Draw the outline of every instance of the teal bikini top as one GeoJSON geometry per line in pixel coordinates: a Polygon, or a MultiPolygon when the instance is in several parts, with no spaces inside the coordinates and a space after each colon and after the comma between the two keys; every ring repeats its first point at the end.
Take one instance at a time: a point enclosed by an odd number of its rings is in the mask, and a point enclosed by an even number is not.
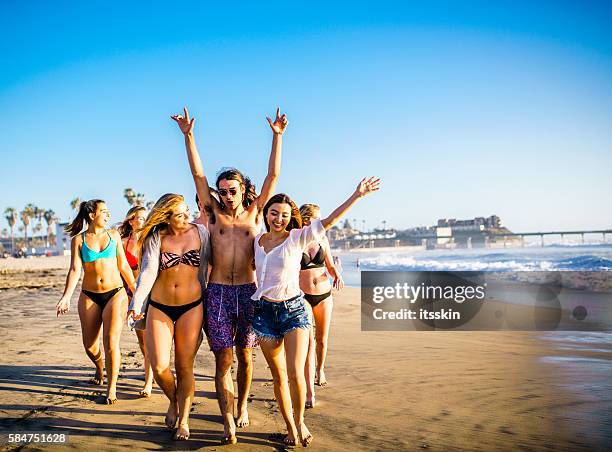
{"type": "Polygon", "coordinates": [[[106,231],[110,239],[108,245],[101,251],[97,252],[88,247],[85,238],[86,230],[83,234],[83,244],[81,250],[82,257],[82,261],[86,263],[95,261],[101,258],[115,258],[117,255],[117,244],[108,231],[106,231]]]}

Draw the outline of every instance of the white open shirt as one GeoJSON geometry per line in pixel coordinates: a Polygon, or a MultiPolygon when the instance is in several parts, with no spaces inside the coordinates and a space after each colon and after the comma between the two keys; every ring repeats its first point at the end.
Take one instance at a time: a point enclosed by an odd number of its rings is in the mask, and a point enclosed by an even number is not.
{"type": "Polygon", "coordinates": [[[302,294],[299,285],[299,279],[300,265],[303,251],[310,242],[322,240],[325,235],[325,229],[319,219],[314,219],[310,225],[300,229],[292,229],[287,239],[267,253],[259,243],[262,233],[255,237],[254,246],[255,263],[258,287],[251,299],[256,300],[264,297],[270,300],[280,301],[287,300],[302,294]]]}

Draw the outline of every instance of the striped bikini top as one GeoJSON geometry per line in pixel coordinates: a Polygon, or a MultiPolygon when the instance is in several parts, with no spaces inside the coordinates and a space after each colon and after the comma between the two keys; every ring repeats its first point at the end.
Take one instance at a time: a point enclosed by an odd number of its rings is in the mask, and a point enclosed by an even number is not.
{"type": "Polygon", "coordinates": [[[86,240],[86,236],[87,230],[83,234],[83,244],[81,248],[82,262],[87,263],[92,262],[102,258],[116,258],[117,254],[117,244],[108,231],[106,231],[109,237],[109,241],[107,245],[104,249],[99,252],[91,249],[87,244],[86,240]]]}
{"type": "Polygon", "coordinates": [[[200,267],[200,251],[195,249],[188,251],[181,255],[169,252],[162,252],[160,256],[160,270],[165,270],[178,265],[182,263],[183,264],[195,267],[200,267]]]}

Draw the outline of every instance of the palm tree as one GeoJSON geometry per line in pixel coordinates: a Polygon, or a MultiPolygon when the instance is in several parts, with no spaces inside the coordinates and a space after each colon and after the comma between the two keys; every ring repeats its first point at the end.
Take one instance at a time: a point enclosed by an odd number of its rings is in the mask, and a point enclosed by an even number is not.
{"type": "MultiPolygon", "coordinates": [[[[77,211],[77,210],[81,203],[81,201],[80,197],[76,197],[70,201],[70,205],[73,210],[77,211]]],[[[71,219],[71,217],[69,217],[69,222],[71,219]]],[[[76,218],[76,213],[75,216],[76,218]]],[[[78,212],[77,213],[78,215],[78,212]]]]}
{"type": "Polygon", "coordinates": [[[51,234],[51,227],[56,220],[56,216],[54,211],[52,210],[47,210],[45,211],[44,212],[43,217],[47,225],[46,247],[49,247],[49,238],[51,234]]]}
{"type": "Polygon", "coordinates": [[[33,226],[33,235],[32,240],[34,241],[36,233],[41,232],[42,230],[42,225],[39,223],[33,226]]]}
{"type": "Polygon", "coordinates": [[[145,204],[145,195],[142,193],[138,193],[135,198],[135,202],[134,205],[137,206],[143,207],[145,204]]]}
{"type": "Polygon", "coordinates": [[[11,233],[11,254],[15,253],[14,252],[14,228],[18,218],[18,214],[15,208],[11,207],[7,207],[4,212],[5,217],[9,225],[11,233]]]}
{"type": "Polygon", "coordinates": [[[21,219],[24,226],[25,243],[26,249],[28,246],[28,228],[30,221],[35,215],[36,206],[29,202],[24,208],[24,209],[21,213],[21,219]]]}
{"type": "MultiPolygon", "coordinates": [[[[45,209],[37,207],[35,207],[35,216],[38,221],[38,226],[37,224],[36,230],[40,232],[42,231],[42,222],[45,210],[45,209]]],[[[42,232],[40,238],[42,243],[42,232]]]]}
{"type": "Polygon", "coordinates": [[[73,210],[76,210],[80,204],[81,203],[81,199],[78,197],[77,197],[70,201],[70,205],[73,210]]]}
{"type": "Polygon", "coordinates": [[[127,188],[125,189],[124,190],[124,196],[129,204],[129,205],[134,207],[135,203],[136,194],[132,188],[127,188]]]}
{"type": "Polygon", "coordinates": [[[145,195],[142,193],[137,193],[131,188],[125,188],[124,191],[124,196],[127,201],[131,207],[138,206],[145,206],[145,195]]]}

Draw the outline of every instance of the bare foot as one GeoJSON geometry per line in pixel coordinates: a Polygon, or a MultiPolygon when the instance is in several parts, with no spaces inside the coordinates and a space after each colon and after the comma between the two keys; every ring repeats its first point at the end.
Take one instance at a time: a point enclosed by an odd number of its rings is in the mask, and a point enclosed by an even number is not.
{"type": "Polygon", "coordinates": [[[190,433],[188,424],[184,423],[186,424],[180,424],[174,435],[174,440],[185,440],[189,439],[189,437],[190,433]]]}
{"type": "Polygon", "coordinates": [[[230,435],[232,436],[224,436],[221,441],[221,444],[224,445],[236,444],[237,443],[237,439],[235,435],[230,435]]]}
{"type": "Polygon", "coordinates": [[[295,435],[291,433],[287,434],[279,433],[274,433],[269,436],[269,439],[282,441],[285,445],[290,446],[296,446],[297,442],[296,443],[295,435]]]}
{"type": "Polygon", "coordinates": [[[315,398],[314,396],[309,399],[307,398],[306,402],[305,403],[305,408],[308,409],[314,408],[315,404],[315,398]]]}
{"type": "Polygon", "coordinates": [[[170,429],[174,429],[178,419],[178,408],[176,402],[170,402],[165,418],[165,425],[170,429]]]}
{"type": "Polygon", "coordinates": [[[236,421],[236,427],[241,428],[243,428],[249,426],[250,424],[247,408],[245,406],[243,409],[238,411],[238,417],[236,421]]]}
{"type": "Polygon", "coordinates": [[[233,416],[230,415],[229,418],[225,418],[224,427],[224,435],[221,441],[222,444],[237,444],[236,432],[236,428],[233,416]]]}
{"type": "Polygon", "coordinates": [[[145,383],[145,385],[141,391],[139,391],[139,395],[146,398],[150,397],[152,392],[152,383],[148,384],[145,383]]]}
{"type": "Polygon", "coordinates": [[[327,381],[325,376],[325,372],[322,370],[321,370],[317,372],[315,379],[315,384],[319,386],[325,386],[327,385],[327,381]]]}
{"type": "Polygon", "coordinates": [[[298,428],[298,432],[300,440],[300,442],[303,447],[307,447],[313,441],[313,437],[304,423],[302,423],[298,428]]]}
{"type": "Polygon", "coordinates": [[[103,371],[99,369],[97,369],[95,374],[89,381],[90,384],[102,386],[104,384],[103,379],[104,381],[103,375],[103,371]]]}
{"type": "Polygon", "coordinates": [[[116,388],[110,389],[110,387],[107,391],[105,401],[107,405],[111,405],[117,403],[116,388]]]}

